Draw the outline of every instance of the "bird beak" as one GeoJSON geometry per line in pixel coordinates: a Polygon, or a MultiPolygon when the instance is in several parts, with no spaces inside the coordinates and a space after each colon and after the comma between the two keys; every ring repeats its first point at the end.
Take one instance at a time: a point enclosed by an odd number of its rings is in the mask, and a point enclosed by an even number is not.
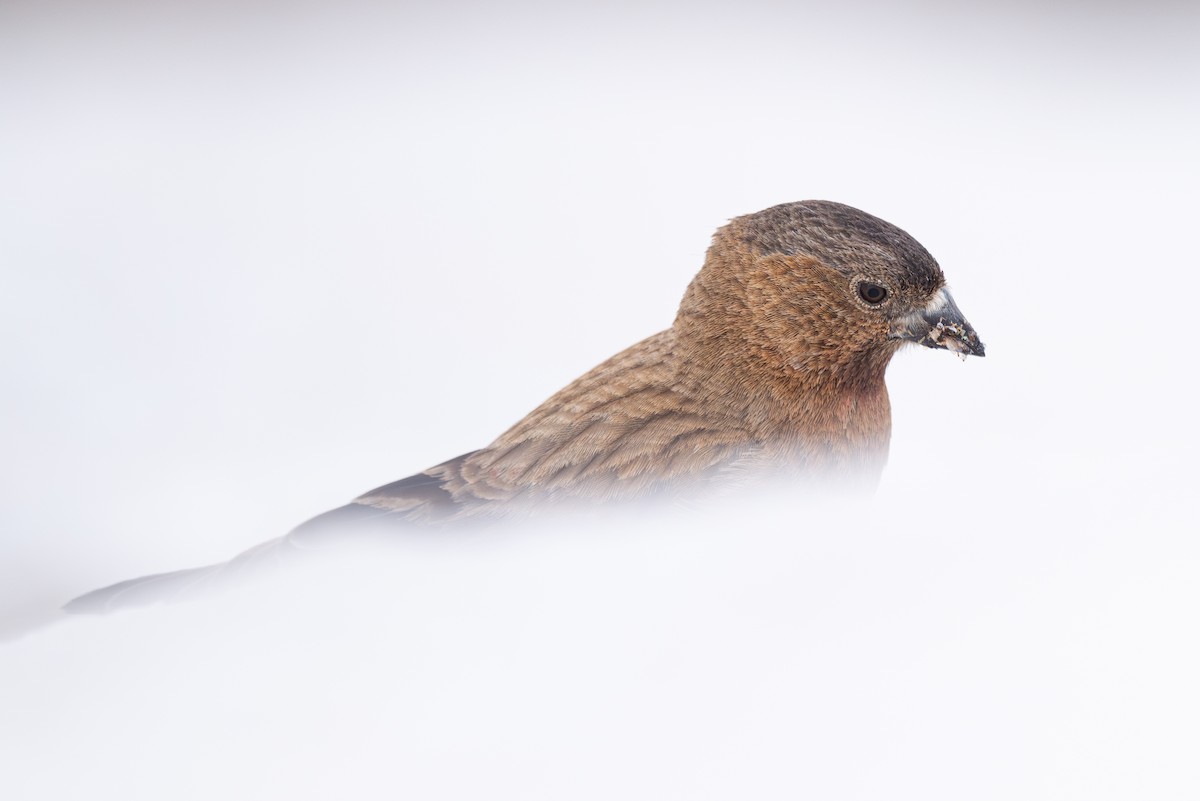
{"type": "Polygon", "coordinates": [[[910,341],[932,348],[947,349],[957,353],[964,359],[968,355],[985,356],[985,349],[976,332],[966,320],[947,290],[942,287],[928,305],[897,320],[892,327],[890,338],[910,341]]]}

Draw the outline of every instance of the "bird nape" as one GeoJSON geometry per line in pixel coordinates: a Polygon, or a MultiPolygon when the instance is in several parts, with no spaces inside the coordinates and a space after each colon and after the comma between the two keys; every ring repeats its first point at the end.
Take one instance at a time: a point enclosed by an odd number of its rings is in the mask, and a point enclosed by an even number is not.
{"type": "Polygon", "coordinates": [[[898,227],[851,207],[827,201],[805,201],[781,205],[734,219],[716,232],[702,267],[687,289],[672,326],[611,357],[552,396],[489,445],[378,488],[224,564],[135,579],[88,593],[65,606],[70,612],[97,612],[190,595],[325,538],[381,523],[404,529],[431,529],[518,515],[563,504],[706,496],[776,480],[796,488],[846,480],[876,482],[886,460],[892,422],[884,375],[892,355],[907,342],[983,357],[984,346],[947,291],[941,268],[924,247],[898,227]]]}

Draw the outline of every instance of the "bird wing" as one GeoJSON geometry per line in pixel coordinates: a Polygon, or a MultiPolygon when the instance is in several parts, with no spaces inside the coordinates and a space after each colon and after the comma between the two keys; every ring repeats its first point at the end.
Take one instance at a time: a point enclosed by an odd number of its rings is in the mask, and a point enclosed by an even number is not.
{"type": "MultiPolygon", "coordinates": [[[[710,404],[697,403],[698,394],[679,368],[673,330],[650,337],[606,361],[551,397],[489,446],[427,471],[441,480],[440,489],[453,500],[456,515],[521,511],[528,505],[571,500],[607,501],[634,498],[705,485],[731,472],[751,458],[759,446],[751,440],[741,420],[710,404]]],[[[359,503],[394,506],[376,490],[359,498],[359,503]]]]}

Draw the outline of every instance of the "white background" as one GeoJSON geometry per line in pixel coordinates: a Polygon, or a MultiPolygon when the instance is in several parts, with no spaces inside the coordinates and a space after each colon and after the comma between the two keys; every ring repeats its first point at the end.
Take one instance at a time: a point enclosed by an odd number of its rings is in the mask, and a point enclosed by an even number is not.
{"type": "Polygon", "coordinates": [[[1195,511],[1194,306],[1200,19],[1186,4],[1018,6],[759,4],[57,4],[0,5],[0,378],[3,382],[0,593],[0,795],[6,798],[710,798],[1185,799],[1200,793],[1195,511]],[[484,444],[559,387],[619,349],[666,326],[715,229],[730,217],[804,197],[842,200],[904,227],[936,255],[989,356],[963,364],[945,352],[902,352],[888,371],[894,418],[893,456],[876,499],[805,507],[783,498],[711,516],[407,546],[405,553],[284,580],[214,603],[63,621],[53,611],[75,594],[134,575],[221,560],[363,491],[484,444]]]}

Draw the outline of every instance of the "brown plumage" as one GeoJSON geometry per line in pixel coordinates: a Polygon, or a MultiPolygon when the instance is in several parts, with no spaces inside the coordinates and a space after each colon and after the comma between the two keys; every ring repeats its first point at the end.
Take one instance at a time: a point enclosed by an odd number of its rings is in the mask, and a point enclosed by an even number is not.
{"type": "MultiPolygon", "coordinates": [[[[985,349],[948,294],[939,265],[920,244],[899,228],[855,209],[831,202],[809,201],[782,205],[735,219],[716,232],[703,267],[687,289],[672,327],[620,352],[559,391],[488,446],[362,495],[350,504],[310,520],[278,543],[299,544],[354,519],[384,519],[407,525],[442,525],[469,518],[508,516],[572,501],[593,502],[716,491],[779,477],[799,483],[854,477],[876,480],[886,461],[891,424],[884,374],[891,357],[906,341],[982,356],[985,349]]],[[[117,597],[149,582],[207,580],[214,567],[117,584],[71,602],[74,612],[109,608],[117,597]]]]}
{"type": "Polygon", "coordinates": [[[983,355],[982,345],[945,294],[943,276],[935,260],[911,236],[883,221],[837,203],[811,201],[784,205],[735,219],[716,233],[704,265],[687,290],[673,326],[621,352],[565,387],[486,447],[361,496],[353,503],[425,521],[508,513],[567,499],[608,500],[682,491],[785,473],[822,478],[863,474],[877,478],[886,459],[891,422],[884,372],[893,354],[907,340],[983,355]],[[874,307],[861,298],[859,284],[869,281],[885,288],[888,296],[874,307]],[[960,327],[940,345],[924,336],[940,322],[926,314],[933,307],[943,325],[960,327]]]}

